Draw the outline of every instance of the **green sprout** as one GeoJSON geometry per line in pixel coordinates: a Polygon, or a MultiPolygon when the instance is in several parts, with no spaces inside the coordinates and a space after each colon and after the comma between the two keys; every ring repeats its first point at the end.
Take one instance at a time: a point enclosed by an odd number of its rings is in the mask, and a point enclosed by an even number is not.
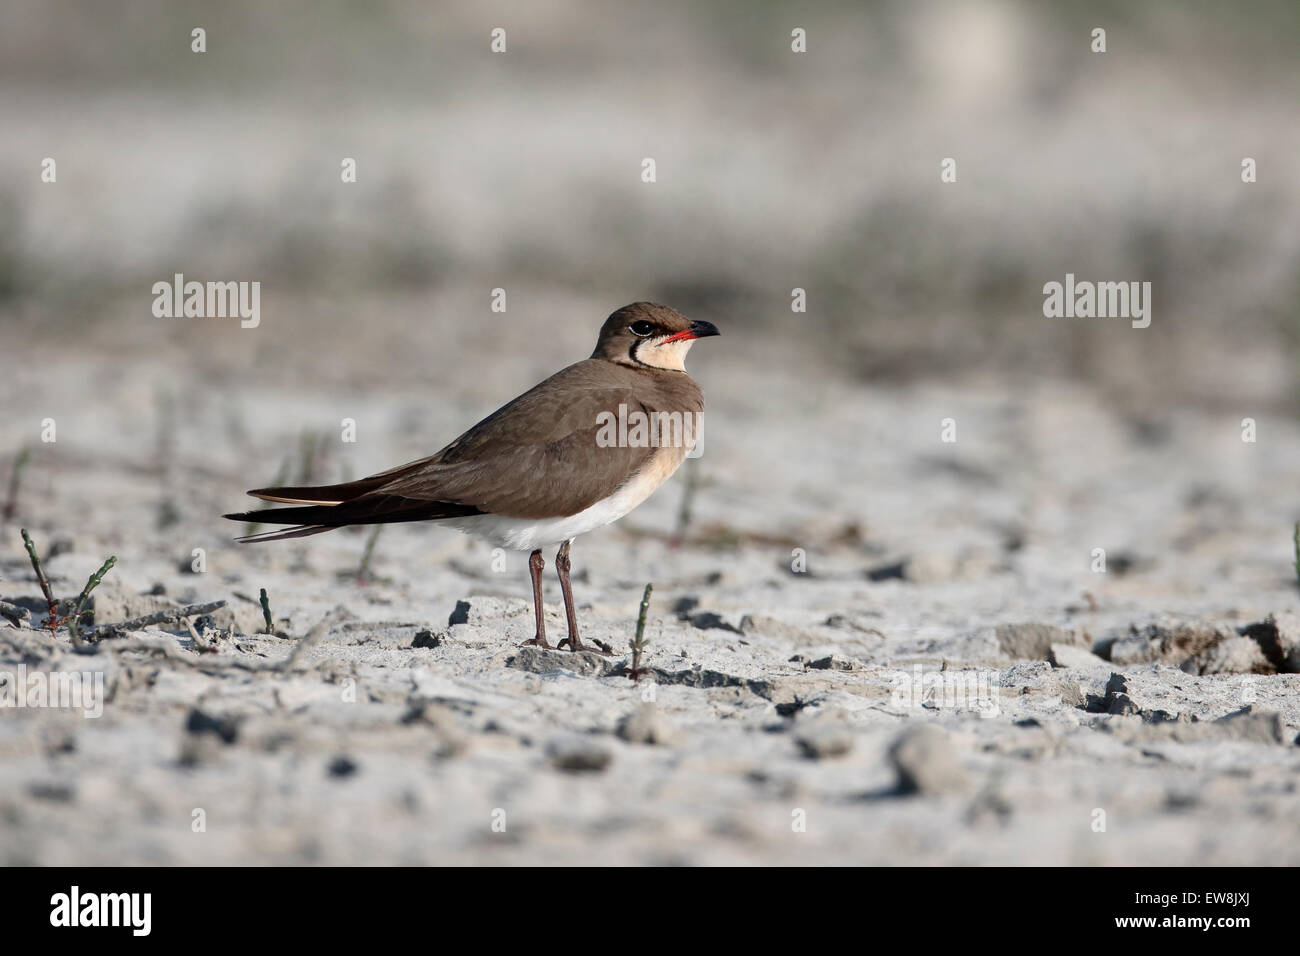
{"type": "Polygon", "coordinates": [[[274,630],[268,594],[266,588],[261,588],[259,594],[259,599],[262,610],[265,623],[265,634],[274,634],[274,630]]]}
{"type": "Polygon", "coordinates": [[[639,677],[647,671],[639,666],[641,657],[649,643],[644,633],[647,614],[653,587],[653,583],[648,583],[644,590],[639,611],[635,637],[631,643],[631,649],[633,657],[630,677],[639,684],[639,677]]]}

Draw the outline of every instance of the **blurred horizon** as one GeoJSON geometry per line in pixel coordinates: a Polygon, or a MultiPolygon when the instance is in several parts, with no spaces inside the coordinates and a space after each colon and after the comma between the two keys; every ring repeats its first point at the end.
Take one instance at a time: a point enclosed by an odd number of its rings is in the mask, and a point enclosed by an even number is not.
{"type": "MultiPolygon", "coordinates": [[[[1300,241],[1296,49],[1300,49],[1300,8],[1286,2],[1069,5],[983,0],[971,3],[822,4],[812,10],[774,3],[596,9],[580,4],[260,4],[17,2],[0,9],[0,74],[6,134],[0,162],[0,327],[38,356],[46,350],[138,348],[145,343],[205,351],[232,370],[269,361],[314,368],[318,355],[295,356],[286,343],[328,331],[340,344],[427,329],[467,355],[503,324],[543,322],[572,336],[537,360],[554,361],[619,304],[649,297],[743,333],[756,353],[792,355],[831,374],[881,383],[963,378],[1080,380],[1121,401],[1300,409],[1300,241]],[[149,287],[179,272],[198,280],[261,281],[266,319],[258,332],[153,318],[149,287]],[[1042,286],[1069,273],[1086,280],[1152,282],[1153,325],[1140,331],[1113,319],[1045,319],[1042,286]],[[508,290],[508,315],[490,312],[492,288],[508,290]],[[42,158],[57,159],[57,184],[40,182],[42,158]],[[357,183],[339,181],[342,158],[357,160],[357,183]],[[190,29],[205,28],[207,52],[190,52],[190,29]],[[1092,27],[1106,29],[1107,52],[1090,52],[1092,27]],[[940,161],[955,158],[957,182],[940,182],[940,161]],[[1258,182],[1241,182],[1243,157],[1257,161],[1258,182]],[[807,30],[807,53],[791,52],[793,28],[807,30]],[[806,289],[807,313],[790,311],[793,288],[806,289]],[[490,31],[506,29],[507,52],[492,53],[490,31]],[[641,182],[642,158],[655,158],[657,181],[641,182]]],[[[394,355],[395,374],[424,365],[433,346],[416,336],[410,356],[394,355]]]]}

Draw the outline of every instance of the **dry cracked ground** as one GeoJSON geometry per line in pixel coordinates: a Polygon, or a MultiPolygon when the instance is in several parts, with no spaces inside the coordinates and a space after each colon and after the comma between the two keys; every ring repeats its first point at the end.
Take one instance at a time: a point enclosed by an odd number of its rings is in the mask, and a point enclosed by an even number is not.
{"type": "MultiPolygon", "coordinates": [[[[681,475],[621,524],[578,540],[573,561],[586,638],[610,644],[612,657],[520,648],[533,629],[525,561],[430,526],[385,529],[361,578],[364,532],[240,548],[217,516],[280,468],[374,470],[430,451],[532,374],[515,366],[455,401],[427,402],[401,379],[351,392],[326,379],[283,385],[255,373],[194,395],[179,387],[160,403],[155,380],[75,354],[15,370],[3,384],[6,449],[17,449],[53,404],[59,441],[34,448],[0,551],[0,595],[12,608],[0,627],[0,662],[9,701],[66,671],[103,676],[102,716],[50,705],[0,708],[0,862],[7,864],[1300,864],[1300,626],[1290,538],[1300,434],[1286,419],[1261,420],[1259,442],[1242,442],[1239,412],[1175,411],[1134,417],[1085,387],[945,383],[885,389],[826,378],[792,360],[755,389],[740,343],[730,360],[698,349],[691,366],[709,395],[709,424],[683,541],[672,540],[687,483],[681,475]],[[45,606],[17,532],[30,527],[57,597],[73,596],[108,553],[119,559],[93,597],[84,647],[41,629],[45,606]],[[304,427],[350,414],[362,425],[360,452],[300,439],[304,427]],[[645,583],[654,583],[642,680],[630,680],[628,647],[645,583]],[[176,606],[223,601],[226,606],[184,622],[105,627],[176,606]],[[267,589],[275,633],[266,633],[258,593],[267,589]],[[956,420],[957,442],[939,440],[945,418],[956,420]]],[[[548,628],[563,636],[558,589],[548,566],[548,628]]]]}

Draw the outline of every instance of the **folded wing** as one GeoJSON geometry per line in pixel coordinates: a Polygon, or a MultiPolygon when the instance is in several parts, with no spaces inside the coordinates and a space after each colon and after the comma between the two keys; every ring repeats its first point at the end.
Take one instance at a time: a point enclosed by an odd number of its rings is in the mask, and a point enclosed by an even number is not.
{"type": "Polygon", "coordinates": [[[432,456],[356,481],[332,486],[268,488],[249,493],[266,500],[301,506],[226,515],[236,520],[300,526],[254,537],[261,540],[314,534],[345,525],[425,520],[488,513],[527,519],[551,518],[574,514],[611,495],[643,466],[656,449],[610,443],[611,422],[621,415],[654,411],[635,398],[632,382],[618,380],[621,373],[591,360],[569,367],[498,410],[432,456]]]}

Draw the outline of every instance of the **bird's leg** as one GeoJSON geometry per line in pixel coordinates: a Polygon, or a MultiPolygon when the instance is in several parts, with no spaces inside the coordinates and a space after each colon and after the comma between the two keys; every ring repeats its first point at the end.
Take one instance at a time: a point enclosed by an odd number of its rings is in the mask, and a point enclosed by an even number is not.
{"type": "Polygon", "coordinates": [[[557,551],[555,562],[564,601],[568,628],[568,637],[559,643],[558,647],[563,648],[567,645],[573,651],[585,649],[579,636],[570,578],[570,562],[569,553],[571,541],[566,540],[557,551]]]}
{"type": "Polygon", "coordinates": [[[566,646],[572,651],[591,651],[597,653],[609,653],[604,650],[585,645],[580,640],[575,607],[570,577],[571,564],[569,555],[571,540],[564,542],[557,552],[555,563],[561,586],[565,606],[568,630],[568,636],[557,645],[560,649],[566,646]]]}
{"type": "Polygon", "coordinates": [[[529,566],[533,589],[536,623],[536,633],[534,638],[525,642],[523,646],[534,645],[549,649],[551,648],[546,639],[545,631],[542,581],[544,566],[541,549],[537,549],[530,554],[529,566]]]}

